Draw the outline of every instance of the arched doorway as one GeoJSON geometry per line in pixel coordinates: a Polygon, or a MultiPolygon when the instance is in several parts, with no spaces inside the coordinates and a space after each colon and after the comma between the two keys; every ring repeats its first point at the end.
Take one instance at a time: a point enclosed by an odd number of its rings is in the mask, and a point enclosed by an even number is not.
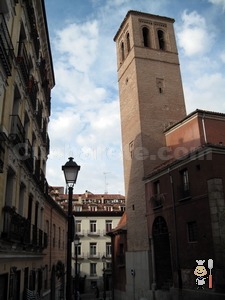
{"type": "Polygon", "coordinates": [[[171,258],[170,243],[168,230],[166,222],[164,218],[160,216],[158,216],[154,221],[152,229],[152,233],[153,237],[154,245],[155,267],[156,271],[156,285],[158,289],[165,288],[167,288],[172,281],[172,273],[171,258]]]}

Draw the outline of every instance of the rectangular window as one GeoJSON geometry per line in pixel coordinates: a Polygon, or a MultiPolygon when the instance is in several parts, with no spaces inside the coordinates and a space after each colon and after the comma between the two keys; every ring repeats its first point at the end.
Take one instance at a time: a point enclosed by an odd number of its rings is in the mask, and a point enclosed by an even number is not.
{"type": "Polygon", "coordinates": [[[154,182],[154,194],[159,195],[160,193],[160,185],[159,181],[155,181],[157,182],[154,182]]]}
{"type": "Polygon", "coordinates": [[[97,229],[96,222],[95,220],[91,220],[90,223],[90,232],[92,233],[96,233],[96,227],[97,229]]]}
{"type": "Polygon", "coordinates": [[[74,210],[78,212],[81,211],[82,211],[82,206],[76,206],[74,207],[75,209],[74,210]]]}
{"type": "Polygon", "coordinates": [[[185,169],[180,172],[181,178],[181,198],[185,198],[190,197],[190,191],[189,180],[188,171],[189,170],[185,169]]]}
{"type": "Polygon", "coordinates": [[[188,241],[191,242],[197,242],[198,238],[198,233],[197,222],[195,221],[191,221],[193,222],[189,222],[187,223],[188,237],[188,241]]]}
{"type": "Polygon", "coordinates": [[[97,243],[90,243],[90,256],[96,256],[97,254],[97,243]]]}
{"type": "Polygon", "coordinates": [[[183,187],[185,191],[188,190],[189,190],[189,186],[188,171],[187,170],[183,170],[182,173],[183,187]]]}
{"type": "Polygon", "coordinates": [[[125,206],[120,206],[120,210],[123,211],[125,211],[125,206]]]}
{"type": "Polygon", "coordinates": [[[90,263],[90,276],[96,276],[96,263],[90,263]]]}
{"type": "Polygon", "coordinates": [[[105,206],[105,210],[108,211],[113,211],[113,207],[111,206],[105,206]]]}
{"type": "Polygon", "coordinates": [[[80,220],[76,220],[76,226],[75,224],[76,228],[75,231],[76,229],[76,233],[81,233],[81,221],[80,220]]]}
{"type": "Polygon", "coordinates": [[[80,257],[81,253],[81,245],[79,245],[81,244],[77,245],[77,255],[79,255],[80,257]]]}
{"type": "Polygon", "coordinates": [[[91,211],[97,211],[97,206],[90,206],[89,209],[91,211]]]}
{"type": "Polygon", "coordinates": [[[112,230],[112,220],[106,220],[106,232],[108,232],[112,230]]]}
{"type": "Polygon", "coordinates": [[[111,252],[112,254],[111,249],[111,243],[106,243],[106,255],[107,257],[111,257],[111,252]]]}
{"type": "Polygon", "coordinates": [[[81,256],[81,243],[78,244],[80,245],[75,245],[75,242],[74,245],[74,249],[73,247],[74,251],[74,257],[76,257],[76,252],[78,256],[81,256]]]}
{"type": "Polygon", "coordinates": [[[56,226],[57,225],[53,224],[53,247],[55,247],[56,239],[56,226]]]}

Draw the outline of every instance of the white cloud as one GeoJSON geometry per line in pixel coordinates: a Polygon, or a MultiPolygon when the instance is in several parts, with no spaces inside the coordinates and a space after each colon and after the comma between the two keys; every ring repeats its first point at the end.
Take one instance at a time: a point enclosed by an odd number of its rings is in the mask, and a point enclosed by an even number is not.
{"type": "Polygon", "coordinates": [[[204,18],[195,11],[189,13],[185,10],[182,15],[182,25],[178,29],[178,41],[179,45],[184,51],[187,56],[198,55],[202,55],[210,50],[213,42],[214,36],[207,28],[207,24],[204,18]]]}
{"type": "Polygon", "coordinates": [[[213,111],[225,112],[224,92],[224,88],[225,78],[223,74],[219,73],[215,73],[213,74],[207,74],[203,75],[194,81],[191,85],[185,86],[186,100],[187,107],[188,113],[198,108],[201,109],[213,111]]]}
{"type": "Polygon", "coordinates": [[[225,0],[209,0],[209,2],[213,4],[221,6],[219,5],[221,5],[224,12],[225,10],[225,0]]]}
{"type": "Polygon", "coordinates": [[[220,57],[223,63],[225,63],[225,51],[222,53],[221,53],[220,57]]]}
{"type": "Polygon", "coordinates": [[[67,68],[74,68],[81,72],[87,71],[91,64],[95,61],[96,57],[96,53],[98,40],[98,24],[96,20],[91,21],[93,22],[88,22],[80,24],[73,23],[68,25],[67,27],[60,31],[56,32],[56,38],[54,42],[54,46],[60,54],[60,61],[67,65],[67,68]]]}

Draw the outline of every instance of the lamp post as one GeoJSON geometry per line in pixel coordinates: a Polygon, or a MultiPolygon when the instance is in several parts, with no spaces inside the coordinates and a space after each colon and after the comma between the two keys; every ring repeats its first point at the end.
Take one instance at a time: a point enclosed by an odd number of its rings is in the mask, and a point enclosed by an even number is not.
{"type": "Polygon", "coordinates": [[[78,269],[77,271],[78,263],[77,261],[78,257],[78,252],[77,250],[79,249],[77,249],[80,242],[80,239],[78,235],[76,233],[74,241],[75,251],[75,300],[77,300],[78,296],[77,298],[78,294],[77,295],[78,290],[78,269]]]}
{"type": "Polygon", "coordinates": [[[106,300],[106,276],[105,272],[106,270],[105,268],[106,258],[103,254],[102,258],[103,266],[103,300],[106,300]]]}
{"type": "Polygon", "coordinates": [[[80,166],[79,166],[74,162],[72,157],[70,157],[68,162],[63,166],[62,165],[62,169],[64,173],[66,183],[68,187],[69,192],[68,207],[68,221],[67,242],[67,266],[66,287],[66,300],[71,300],[72,298],[72,283],[71,278],[72,280],[71,273],[71,262],[72,256],[71,249],[73,237],[72,236],[73,231],[72,230],[72,217],[73,219],[72,210],[72,203],[73,187],[76,182],[78,173],[80,169],[80,166]]]}

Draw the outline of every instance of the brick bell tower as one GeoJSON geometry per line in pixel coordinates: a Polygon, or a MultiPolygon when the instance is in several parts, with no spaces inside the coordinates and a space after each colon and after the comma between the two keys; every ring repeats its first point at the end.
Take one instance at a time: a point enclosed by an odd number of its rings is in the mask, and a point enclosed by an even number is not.
{"type": "Polygon", "coordinates": [[[127,241],[128,251],[126,255],[127,281],[127,291],[132,292],[133,281],[130,275],[130,269],[135,269],[135,277],[137,288],[143,291],[150,289],[150,273],[151,263],[149,259],[149,236],[147,228],[145,189],[142,179],[158,165],[166,160],[164,129],[183,118],[186,114],[180,69],[177,49],[173,25],[175,19],[129,10],[114,38],[116,44],[121,120],[123,155],[127,220],[127,241]]]}

